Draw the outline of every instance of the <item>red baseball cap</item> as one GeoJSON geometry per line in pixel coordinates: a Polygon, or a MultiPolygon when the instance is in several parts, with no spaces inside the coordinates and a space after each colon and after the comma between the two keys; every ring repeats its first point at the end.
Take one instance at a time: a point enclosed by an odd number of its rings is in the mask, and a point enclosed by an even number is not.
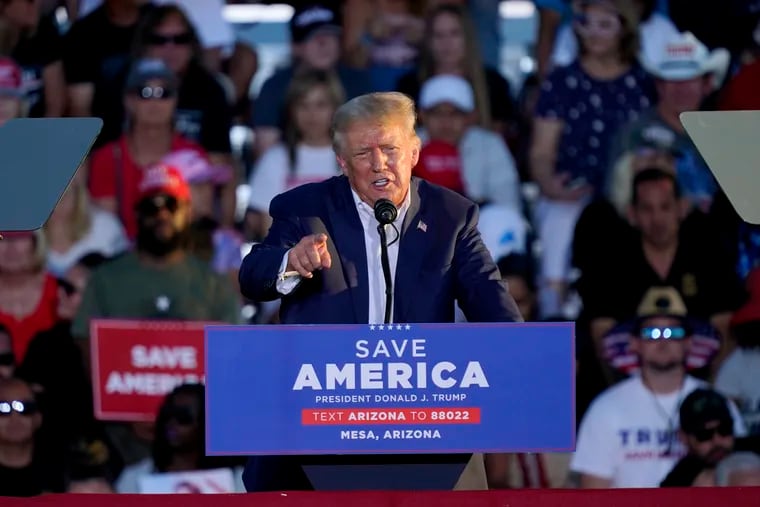
{"type": "Polygon", "coordinates": [[[191,197],[190,188],[187,182],[180,171],[174,167],[165,164],[161,164],[150,168],[145,172],[142,180],[138,188],[139,200],[160,194],[171,196],[179,200],[189,201],[191,197]]]}

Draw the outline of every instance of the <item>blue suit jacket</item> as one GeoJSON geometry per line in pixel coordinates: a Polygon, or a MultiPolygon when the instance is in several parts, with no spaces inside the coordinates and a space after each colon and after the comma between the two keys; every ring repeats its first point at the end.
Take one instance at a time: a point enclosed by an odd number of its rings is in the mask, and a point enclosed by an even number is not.
{"type": "MultiPolygon", "coordinates": [[[[252,301],[265,301],[282,297],[280,314],[282,322],[290,324],[367,323],[369,299],[367,263],[363,229],[347,178],[339,176],[320,183],[304,185],[275,197],[269,205],[273,223],[265,241],[255,246],[243,261],[239,276],[241,292],[252,301]],[[332,262],[331,268],[315,272],[313,279],[304,279],[292,293],[283,297],[276,290],[277,275],[285,253],[303,237],[315,233],[326,233],[332,262]]],[[[477,230],[478,210],[474,203],[451,191],[413,177],[410,189],[410,206],[402,226],[394,288],[394,323],[453,322],[456,300],[470,322],[520,321],[519,312],[477,230]]],[[[295,456],[271,457],[259,456],[250,459],[242,478],[248,491],[296,490],[312,488],[301,467],[307,458],[295,456]]],[[[349,462],[361,457],[345,457],[349,462]]],[[[319,463],[320,456],[310,459],[319,463]]]]}
{"type": "MultiPolygon", "coordinates": [[[[241,292],[253,301],[265,301],[282,297],[280,314],[282,322],[290,324],[367,323],[369,301],[367,263],[363,229],[347,178],[340,175],[323,182],[300,186],[273,199],[269,209],[274,222],[265,241],[256,245],[243,261],[239,274],[241,292]],[[283,297],[276,290],[277,274],[285,253],[303,237],[316,232],[328,235],[327,246],[332,259],[332,268],[315,272],[313,279],[304,279],[290,295],[283,297]]],[[[521,320],[516,306],[500,276],[497,268],[481,239],[477,226],[478,209],[475,204],[456,193],[413,177],[410,189],[410,206],[402,226],[394,288],[394,323],[453,322],[456,300],[470,322],[492,322],[521,320]]]]}

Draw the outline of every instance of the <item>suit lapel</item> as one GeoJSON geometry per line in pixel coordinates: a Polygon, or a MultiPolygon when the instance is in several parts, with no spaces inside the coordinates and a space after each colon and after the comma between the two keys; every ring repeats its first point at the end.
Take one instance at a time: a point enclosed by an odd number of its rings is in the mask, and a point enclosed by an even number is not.
{"type": "Polygon", "coordinates": [[[369,303],[368,282],[368,272],[364,231],[353,198],[347,178],[341,176],[328,201],[327,206],[329,218],[332,225],[331,239],[338,254],[343,275],[352,298],[356,323],[367,323],[369,319],[368,310],[369,303]]]}
{"type": "Polygon", "coordinates": [[[411,308],[415,296],[418,292],[415,287],[416,282],[432,238],[427,230],[431,223],[432,218],[428,217],[420,194],[419,179],[413,178],[410,187],[411,196],[410,205],[404,220],[399,247],[398,259],[395,276],[394,299],[394,322],[403,323],[413,321],[412,317],[411,308]]]}

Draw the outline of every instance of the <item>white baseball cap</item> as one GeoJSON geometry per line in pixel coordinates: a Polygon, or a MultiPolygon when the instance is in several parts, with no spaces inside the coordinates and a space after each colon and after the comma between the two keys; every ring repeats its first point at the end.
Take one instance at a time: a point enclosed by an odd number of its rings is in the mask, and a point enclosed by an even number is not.
{"type": "Polygon", "coordinates": [[[645,46],[645,51],[642,57],[642,64],[651,74],[660,79],[671,81],[687,80],[707,74],[712,74],[716,85],[721,83],[727,71],[730,61],[730,54],[727,49],[719,48],[711,51],[690,32],[684,32],[664,45],[651,47],[654,45],[645,46]]]}
{"type": "Polygon", "coordinates": [[[468,81],[459,76],[453,75],[439,75],[426,80],[421,88],[419,96],[419,106],[423,109],[429,109],[443,103],[448,103],[465,112],[472,112],[475,108],[475,102],[472,88],[468,81]]]}

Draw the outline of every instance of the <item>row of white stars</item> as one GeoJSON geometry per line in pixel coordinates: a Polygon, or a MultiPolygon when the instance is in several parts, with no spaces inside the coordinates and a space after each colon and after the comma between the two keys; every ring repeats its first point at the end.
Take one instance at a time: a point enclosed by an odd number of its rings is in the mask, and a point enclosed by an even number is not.
{"type": "MultiPolygon", "coordinates": [[[[394,325],[390,324],[391,325],[370,325],[370,331],[373,331],[377,329],[381,330],[386,330],[390,331],[394,330],[394,325]]],[[[411,330],[411,326],[407,324],[402,326],[401,324],[395,325],[395,330],[404,330],[408,331],[411,330]]]]}

